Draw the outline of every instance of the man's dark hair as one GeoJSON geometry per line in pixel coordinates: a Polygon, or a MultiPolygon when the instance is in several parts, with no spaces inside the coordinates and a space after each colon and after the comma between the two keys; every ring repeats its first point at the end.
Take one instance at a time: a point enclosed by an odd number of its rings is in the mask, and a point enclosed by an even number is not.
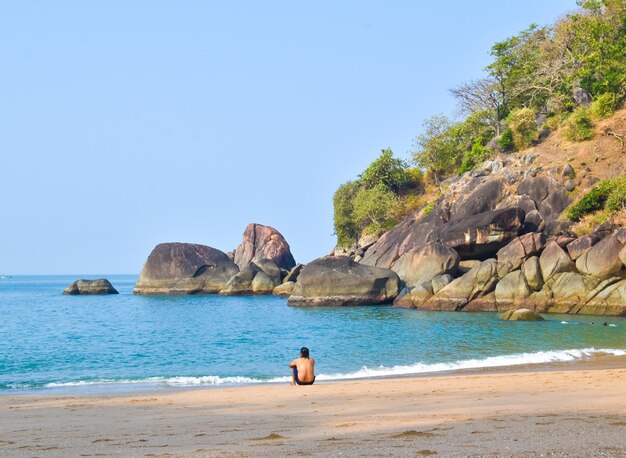
{"type": "Polygon", "coordinates": [[[301,357],[305,358],[309,358],[309,349],[306,347],[302,347],[300,351],[300,353],[301,357]]]}

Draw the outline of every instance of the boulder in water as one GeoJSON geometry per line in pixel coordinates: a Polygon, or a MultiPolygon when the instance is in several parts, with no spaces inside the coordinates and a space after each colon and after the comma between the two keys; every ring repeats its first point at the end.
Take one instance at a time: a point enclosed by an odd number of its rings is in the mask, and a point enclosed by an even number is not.
{"type": "Polygon", "coordinates": [[[326,256],[313,261],[305,266],[298,277],[295,287],[288,301],[289,305],[326,305],[335,306],[358,305],[372,305],[390,303],[399,294],[400,280],[397,274],[391,270],[382,268],[363,265],[356,262],[345,256],[326,256]]]}
{"type": "Polygon", "coordinates": [[[214,294],[223,289],[229,279],[238,273],[239,269],[227,255],[221,251],[204,245],[185,243],[163,243],[156,246],[150,254],[142,270],[134,289],[135,294],[214,294]]]}
{"type": "Polygon", "coordinates": [[[543,321],[544,319],[541,315],[528,309],[519,309],[515,310],[510,310],[504,313],[501,317],[503,320],[514,321],[543,321]]]}
{"type": "Polygon", "coordinates": [[[234,250],[234,261],[241,270],[250,263],[266,259],[272,261],[280,268],[291,270],[296,264],[288,244],[280,232],[272,227],[259,224],[249,224],[244,231],[242,243],[234,250]]]}
{"type": "Polygon", "coordinates": [[[118,294],[118,292],[107,279],[88,280],[82,279],[76,281],[66,288],[63,294],[70,295],[95,295],[118,294]]]}

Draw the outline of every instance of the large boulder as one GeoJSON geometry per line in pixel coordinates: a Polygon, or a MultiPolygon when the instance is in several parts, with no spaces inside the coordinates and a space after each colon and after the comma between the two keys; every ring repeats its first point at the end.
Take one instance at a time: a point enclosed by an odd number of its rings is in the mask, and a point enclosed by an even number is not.
{"type": "Polygon", "coordinates": [[[576,259],[576,267],[581,273],[599,278],[608,278],[614,276],[624,276],[625,272],[625,267],[620,257],[620,253],[624,246],[619,240],[618,231],[604,238],[576,259]]]}
{"type": "Polygon", "coordinates": [[[554,275],[558,273],[575,271],[576,267],[573,261],[569,257],[567,253],[562,249],[556,241],[551,241],[546,246],[546,247],[539,257],[539,261],[541,273],[544,282],[551,278],[554,275]]]}
{"type": "Polygon", "coordinates": [[[118,294],[118,292],[108,280],[103,278],[104,279],[89,280],[81,279],[74,282],[64,290],[63,294],[70,295],[95,295],[114,294],[118,294]]]}
{"type": "Polygon", "coordinates": [[[396,273],[388,269],[362,265],[345,256],[327,256],[313,261],[305,266],[298,277],[296,284],[288,301],[289,305],[329,305],[333,306],[356,305],[370,305],[390,303],[399,294],[400,280],[396,273]]]}
{"type": "Polygon", "coordinates": [[[529,297],[533,291],[527,283],[524,274],[520,269],[509,273],[498,282],[495,288],[495,296],[498,307],[521,303],[529,297]]]}
{"type": "Polygon", "coordinates": [[[589,234],[580,237],[569,243],[566,247],[569,255],[571,259],[575,261],[597,243],[601,239],[595,234],[589,234]]]}
{"type": "Polygon", "coordinates": [[[211,294],[218,293],[226,284],[231,277],[238,273],[239,269],[226,254],[219,250],[204,245],[185,243],[163,243],[156,246],[150,254],[144,265],[134,289],[135,294],[211,294]]]}
{"type": "Polygon", "coordinates": [[[539,257],[535,256],[532,256],[525,261],[522,265],[521,270],[523,272],[526,283],[535,291],[540,291],[544,284],[540,266],[539,257]]]}
{"type": "Polygon", "coordinates": [[[429,282],[436,277],[445,274],[455,274],[459,261],[459,256],[456,251],[439,243],[432,242],[420,247],[416,247],[409,250],[398,259],[394,264],[392,268],[408,286],[412,287],[425,282],[429,282]]]}
{"type": "Polygon", "coordinates": [[[528,233],[516,238],[497,252],[497,260],[502,263],[509,262],[512,270],[517,269],[530,257],[539,253],[544,247],[544,240],[542,234],[538,233],[528,233]]]}
{"type": "Polygon", "coordinates": [[[249,224],[244,231],[242,243],[235,249],[234,256],[234,263],[241,269],[248,265],[249,263],[266,259],[273,261],[278,267],[289,270],[293,268],[296,264],[291,252],[288,244],[284,238],[277,230],[272,227],[259,224],[249,224]]]}
{"type": "Polygon", "coordinates": [[[456,250],[462,259],[469,259],[476,258],[483,259],[491,257],[511,240],[517,237],[523,226],[525,214],[523,210],[517,207],[511,207],[498,210],[489,211],[466,217],[464,219],[451,222],[436,230],[433,236],[437,241],[456,250]]]}
{"type": "MultiPolygon", "coordinates": [[[[396,260],[410,249],[423,246],[430,241],[440,241],[445,232],[442,226],[451,225],[457,225],[468,217],[494,210],[501,199],[504,192],[504,184],[501,177],[476,177],[465,181],[456,179],[449,183],[453,188],[444,196],[438,199],[431,211],[427,211],[423,208],[407,217],[392,229],[381,236],[365,253],[360,263],[368,265],[391,268],[396,260]]],[[[456,231],[452,230],[445,238],[459,235],[456,231]]],[[[446,245],[455,248],[453,244],[447,242],[446,245]]]]}

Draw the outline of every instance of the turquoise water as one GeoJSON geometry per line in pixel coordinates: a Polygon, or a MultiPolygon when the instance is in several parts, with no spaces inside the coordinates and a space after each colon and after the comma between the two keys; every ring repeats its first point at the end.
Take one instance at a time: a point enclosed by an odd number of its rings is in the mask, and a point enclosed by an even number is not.
{"type": "Polygon", "coordinates": [[[420,312],[381,306],[346,308],[289,308],[285,299],[273,297],[166,296],[148,297],[132,295],[135,276],[107,276],[121,294],[106,296],[64,296],[61,291],[79,276],[25,276],[0,279],[0,392],[47,391],[102,391],[287,381],[289,374],[287,364],[296,357],[300,347],[306,344],[317,361],[318,380],[421,373],[459,368],[486,367],[588,358],[600,353],[626,355],[626,320],[618,318],[566,316],[548,316],[548,321],[537,323],[501,322],[495,313],[475,313],[420,312]],[[601,326],[606,320],[611,326],[601,326]]]}

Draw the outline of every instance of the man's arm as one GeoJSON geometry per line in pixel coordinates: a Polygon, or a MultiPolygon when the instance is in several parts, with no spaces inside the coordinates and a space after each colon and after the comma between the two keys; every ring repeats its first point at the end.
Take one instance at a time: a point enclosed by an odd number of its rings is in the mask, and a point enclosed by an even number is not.
{"type": "Polygon", "coordinates": [[[297,367],[296,360],[293,360],[290,364],[289,362],[289,367],[292,368],[297,367]]]}

